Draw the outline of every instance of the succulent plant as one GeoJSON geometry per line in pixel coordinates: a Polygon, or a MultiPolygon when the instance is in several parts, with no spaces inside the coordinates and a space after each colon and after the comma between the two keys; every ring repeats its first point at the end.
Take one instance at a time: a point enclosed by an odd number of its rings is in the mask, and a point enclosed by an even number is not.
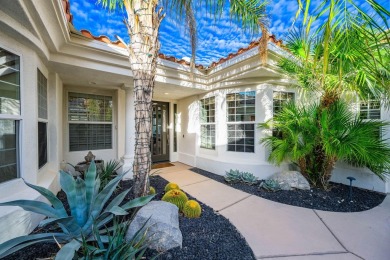
{"type": "Polygon", "coordinates": [[[153,195],[156,194],[156,191],[154,187],[150,186],[149,189],[149,195],[153,195]]]}
{"type": "Polygon", "coordinates": [[[259,187],[264,189],[268,191],[273,191],[273,192],[281,190],[281,187],[277,181],[270,179],[268,179],[262,182],[261,183],[259,187]]]}
{"type": "Polygon", "coordinates": [[[199,218],[201,214],[201,207],[197,201],[193,200],[188,200],[185,204],[183,208],[183,212],[186,217],[191,218],[199,218]]]}
{"type": "Polygon", "coordinates": [[[174,189],[180,189],[178,185],[179,184],[173,183],[169,183],[165,186],[164,191],[167,192],[174,189]]]}
{"type": "Polygon", "coordinates": [[[236,183],[241,181],[241,174],[239,170],[232,170],[232,169],[228,172],[226,172],[226,175],[224,177],[226,182],[231,183],[236,183]]]}
{"type": "Polygon", "coordinates": [[[226,174],[224,177],[226,182],[232,183],[236,183],[241,182],[251,185],[254,185],[258,183],[258,178],[251,173],[247,172],[241,172],[238,170],[232,170],[232,169],[228,172],[226,172],[226,174]]]}
{"type": "Polygon", "coordinates": [[[241,175],[241,181],[245,183],[250,185],[254,185],[258,183],[258,178],[251,173],[247,172],[242,172],[241,175]]]}
{"type": "MultiPolygon", "coordinates": [[[[124,215],[128,214],[127,210],[147,204],[154,196],[148,196],[139,198],[123,203],[125,196],[129,193],[130,189],[124,191],[118,195],[104,208],[125,173],[119,175],[113,179],[100,191],[100,179],[96,171],[96,166],[94,161],[92,161],[85,176],[85,180],[79,178],[75,179],[72,175],[60,170],[60,184],[62,189],[66,194],[68,203],[70,207],[70,215],[68,215],[62,202],[49,190],[42,187],[26,183],[26,185],[38,192],[49,201],[52,205],[39,201],[29,200],[19,200],[1,203],[0,206],[18,206],[28,211],[44,215],[48,217],[41,222],[39,226],[44,226],[48,224],[58,224],[63,232],[36,234],[18,237],[0,244],[0,259],[14,252],[32,244],[42,242],[52,242],[64,244],[57,254],[56,259],[72,259],[76,251],[79,249],[84,238],[88,241],[93,241],[96,239],[93,233],[94,229],[101,229],[113,219],[114,215],[124,215]]],[[[105,234],[104,229],[101,234],[105,234]]]]}
{"type": "Polygon", "coordinates": [[[174,189],[169,191],[162,197],[162,201],[165,201],[171,203],[175,205],[179,208],[180,211],[182,211],[185,204],[188,200],[188,198],[186,194],[182,191],[178,189],[174,189]]]}

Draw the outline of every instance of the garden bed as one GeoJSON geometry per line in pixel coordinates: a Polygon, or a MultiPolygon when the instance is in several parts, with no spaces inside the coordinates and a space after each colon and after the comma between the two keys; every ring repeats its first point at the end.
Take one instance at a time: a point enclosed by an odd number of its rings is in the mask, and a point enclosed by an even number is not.
{"type": "MultiPolygon", "coordinates": [[[[252,251],[245,240],[232,224],[227,219],[215,212],[209,207],[200,202],[202,209],[202,214],[200,218],[196,219],[189,219],[182,216],[179,217],[180,229],[183,236],[183,247],[170,250],[160,255],[157,259],[255,259],[252,251]]],[[[48,243],[40,243],[28,247],[5,258],[9,260],[32,259],[53,257],[58,250],[57,244],[48,243]]],[[[160,200],[163,194],[164,188],[168,182],[159,176],[155,176],[151,178],[151,186],[155,187],[157,194],[155,199],[160,200]]],[[[132,181],[124,181],[120,183],[120,189],[117,193],[132,186],[132,181]]],[[[32,233],[39,233],[48,232],[56,227],[49,227],[42,229],[35,229],[32,233]]],[[[62,202],[66,201],[65,193],[61,191],[58,195],[62,202]]],[[[149,259],[157,253],[149,250],[145,259],[149,259]]],[[[194,198],[187,194],[190,200],[194,198]]],[[[127,199],[132,199],[129,194],[127,199]]]]}
{"type": "Polygon", "coordinates": [[[230,184],[225,181],[224,176],[219,175],[197,168],[191,168],[192,171],[224,184],[228,185],[239,190],[270,200],[290,205],[313,209],[337,212],[358,212],[367,210],[377,206],[383,201],[386,195],[381,193],[366,190],[355,187],[353,187],[352,194],[352,201],[348,201],[349,191],[349,186],[336,183],[331,183],[329,192],[317,188],[313,188],[310,190],[300,190],[282,191],[270,192],[263,189],[256,185],[251,186],[241,183],[230,184]]]}

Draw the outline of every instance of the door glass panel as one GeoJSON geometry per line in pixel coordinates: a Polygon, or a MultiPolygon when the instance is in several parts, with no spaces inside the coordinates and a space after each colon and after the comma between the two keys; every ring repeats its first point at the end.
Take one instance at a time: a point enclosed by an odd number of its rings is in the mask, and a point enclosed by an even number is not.
{"type": "Polygon", "coordinates": [[[154,102],[152,112],[152,131],[151,146],[152,162],[165,161],[169,160],[169,143],[168,128],[169,104],[160,102],[154,102]]]}

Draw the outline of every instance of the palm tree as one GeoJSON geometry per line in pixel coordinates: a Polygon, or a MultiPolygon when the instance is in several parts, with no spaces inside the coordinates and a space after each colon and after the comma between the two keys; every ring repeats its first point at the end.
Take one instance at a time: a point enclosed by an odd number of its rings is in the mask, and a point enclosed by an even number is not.
{"type": "Polygon", "coordinates": [[[334,164],[338,161],[342,160],[356,166],[363,167],[367,167],[373,171],[379,178],[384,179],[389,175],[390,165],[390,145],[384,140],[378,138],[378,129],[385,126],[389,126],[389,123],[378,121],[364,121],[357,115],[350,111],[349,107],[342,101],[337,101],[330,106],[321,110],[319,104],[307,105],[299,107],[293,103],[286,104],[281,111],[272,119],[260,125],[262,127],[266,129],[277,129],[281,134],[277,136],[271,136],[263,138],[261,142],[271,149],[269,160],[278,165],[285,161],[289,161],[294,163],[299,167],[302,174],[315,186],[320,186],[327,190],[334,164]],[[318,143],[322,143],[326,164],[322,165],[315,152],[318,147],[318,143]],[[320,120],[320,127],[316,126],[320,111],[322,113],[320,120]]]}
{"type": "MultiPolygon", "coordinates": [[[[362,99],[372,98],[381,99],[389,105],[390,87],[390,49],[389,24],[390,12],[374,1],[370,0],[361,1],[351,0],[337,0],[323,1],[318,8],[309,0],[304,1],[298,0],[299,9],[297,15],[300,24],[299,29],[293,29],[287,37],[286,46],[292,55],[280,60],[279,66],[296,81],[296,83],[302,90],[315,91],[321,95],[320,104],[315,124],[320,130],[322,127],[321,123],[322,112],[329,108],[339,100],[344,93],[352,93],[357,95],[362,99]]],[[[325,144],[318,139],[313,154],[318,165],[317,169],[323,174],[333,168],[335,161],[325,153],[325,144]]]]}
{"type": "Polygon", "coordinates": [[[326,107],[338,100],[344,92],[354,92],[364,99],[370,96],[380,99],[390,95],[390,33],[388,21],[390,20],[390,11],[383,7],[374,0],[357,1],[353,0],[337,0],[323,1],[319,7],[315,8],[315,4],[309,0],[297,0],[300,7],[297,14],[301,19],[299,29],[293,29],[288,36],[286,47],[293,54],[293,58],[286,58],[281,60],[280,67],[298,81],[298,85],[304,89],[320,91],[322,95],[321,106],[326,107]]]}
{"type": "Polygon", "coordinates": [[[151,114],[153,90],[154,88],[158,54],[160,47],[160,43],[158,37],[160,24],[165,15],[162,6],[165,6],[167,10],[174,10],[180,17],[184,17],[190,33],[192,49],[192,56],[191,63],[194,67],[196,43],[196,22],[193,10],[195,3],[206,5],[206,10],[217,17],[221,14],[229,2],[230,5],[229,10],[232,18],[240,22],[244,28],[255,32],[259,29],[259,25],[263,25],[265,14],[266,3],[262,0],[232,0],[228,1],[216,0],[201,1],[181,0],[97,0],[102,6],[114,10],[119,7],[125,9],[127,17],[124,21],[127,28],[130,39],[130,43],[126,44],[121,40],[128,48],[130,67],[133,74],[134,87],[135,111],[135,131],[136,135],[134,163],[133,165],[134,187],[133,193],[137,197],[142,196],[147,194],[149,190],[149,175],[151,164],[151,155],[149,146],[151,137],[151,114]]]}

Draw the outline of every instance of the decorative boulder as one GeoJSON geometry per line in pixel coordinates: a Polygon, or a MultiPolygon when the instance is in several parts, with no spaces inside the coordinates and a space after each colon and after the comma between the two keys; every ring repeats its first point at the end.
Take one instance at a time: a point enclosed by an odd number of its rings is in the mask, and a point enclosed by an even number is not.
{"type": "Polygon", "coordinates": [[[276,181],[280,186],[282,190],[290,190],[295,189],[308,190],[310,189],[310,185],[308,181],[306,179],[300,172],[296,171],[286,171],[282,172],[276,173],[267,178],[276,181]]]}
{"type": "Polygon", "coordinates": [[[178,207],[170,203],[162,201],[151,201],[139,210],[130,225],[126,235],[126,240],[128,241],[132,239],[138,230],[142,228],[147,221],[148,221],[145,227],[147,229],[146,240],[149,244],[149,248],[154,249],[160,252],[163,252],[176,247],[182,247],[182,234],[179,228],[178,207]]]}

